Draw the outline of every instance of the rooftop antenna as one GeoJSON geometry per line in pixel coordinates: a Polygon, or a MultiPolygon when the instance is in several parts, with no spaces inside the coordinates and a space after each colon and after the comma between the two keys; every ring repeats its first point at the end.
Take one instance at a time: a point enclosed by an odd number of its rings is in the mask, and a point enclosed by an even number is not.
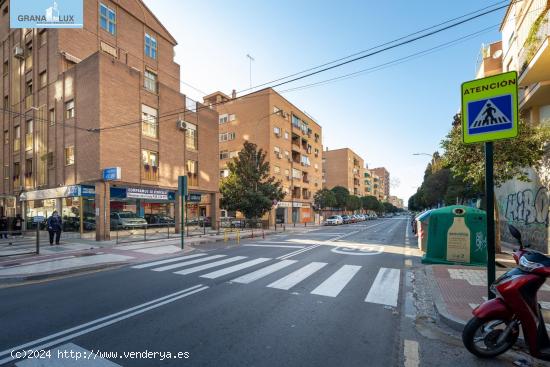
{"type": "Polygon", "coordinates": [[[250,88],[252,88],[252,82],[251,73],[252,61],[256,61],[255,60],[250,54],[247,54],[246,56],[249,60],[249,78],[250,88]]]}

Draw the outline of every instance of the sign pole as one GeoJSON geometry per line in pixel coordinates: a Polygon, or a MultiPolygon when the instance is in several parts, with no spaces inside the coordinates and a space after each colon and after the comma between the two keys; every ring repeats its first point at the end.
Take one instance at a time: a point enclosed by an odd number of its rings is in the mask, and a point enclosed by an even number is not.
{"type": "Polygon", "coordinates": [[[185,198],[187,194],[188,176],[178,176],[178,191],[179,193],[181,206],[180,211],[181,211],[180,218],[180,235],[181,249],[184,250],[184,231],[185,225],[184,227],[185,208],[186,202],[185,198]]]}
{"type": "Polygon", "coordinates": [[[494,180],[493,176],[494,172],[493,155],[493,142],[485,142],[485,185],[487,229],[487,273],[488,295],[488,299],[493,299],[495,296],[490,289],[490,287],[495,280],[496,275],[495,260],[495,246],[494,201],[494,180]]]}

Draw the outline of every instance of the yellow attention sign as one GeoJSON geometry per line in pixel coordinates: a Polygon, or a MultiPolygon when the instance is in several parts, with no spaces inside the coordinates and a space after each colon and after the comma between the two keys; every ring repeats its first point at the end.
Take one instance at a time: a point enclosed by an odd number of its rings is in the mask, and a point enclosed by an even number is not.
{"type": "Polygon", "coordinates": [[[462,127],[464,143],[474,143],[506,139],[516,137],[518,133],[518,98],[517,73],[513,71],[485,78],[469,81],[462,84],[461,92],[462,98],[462,127]]]}

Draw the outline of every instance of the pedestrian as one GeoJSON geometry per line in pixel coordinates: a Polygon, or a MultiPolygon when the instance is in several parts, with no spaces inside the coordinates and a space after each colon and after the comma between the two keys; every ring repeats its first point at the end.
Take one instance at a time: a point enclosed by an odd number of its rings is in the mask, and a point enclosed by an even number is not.
{"type": "Polygon", "coordinates": [[[3,214],[0,218],[0,239],[4,238],[7,239],[8,237],[8,220],[6,216],[4,215],[3,214]]]}
{"type": "Polygon", "coordinates": [[[13,235],[20,235],[22,234],[21,230],[22,230],[23,219],[20,214],[17,214],[13,222],[13,235]]]}
{"type": "Polygon", "coordinates": [[[60,237],[62,229],[62,221],[57,211],[54,211],[51,216],[47,219],[47,225],[49,234],[49,238],[50,246],[53,245],[54,237],[55,234],[55,241],[56,245],[59,245],[60,237]]]}

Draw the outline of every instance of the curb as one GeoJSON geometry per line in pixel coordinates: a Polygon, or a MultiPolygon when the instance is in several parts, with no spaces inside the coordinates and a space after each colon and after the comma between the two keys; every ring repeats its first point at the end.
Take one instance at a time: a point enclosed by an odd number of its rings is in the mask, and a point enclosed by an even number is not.
{"type": "MultiPolygon", "coordinates": [[[[466,322],[452,315],[448,312],[437,285],[435,282],[429,282],[430,288],[432,294],[436,312],[444,323],[455,331],[462,332],[466,322]]],[[[432,266],[426,266],[425,271],[429,279],[434,280],[435,278],[433,274],[432,266]]]]}
{"type": "Polygon", "coordinates": [[[45,273],[33,275],[25,276],[0,278],[0,286],[11,285],[15,285],[26,282],[31,281],[43,280],[57,277],[61,276],[72,275],[100,270],[104,270],[112,268],[119,267],[131,264],[131,262],[127,261],[117,262],[102,264],[95,265],[93,266],[81,267],[63,270],[56,272],[45,273]]]}

